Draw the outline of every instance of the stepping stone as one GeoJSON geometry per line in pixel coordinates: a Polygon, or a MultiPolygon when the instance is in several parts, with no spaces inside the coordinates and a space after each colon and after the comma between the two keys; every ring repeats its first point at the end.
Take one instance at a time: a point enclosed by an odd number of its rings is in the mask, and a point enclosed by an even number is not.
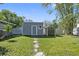
{"type": "Polygon", "coordinates": [[[39,44],[37,43],[38,44],[34,44],[34,48],[39,48],[39,44]]]}
{"type": "Polygon", "coordinates": [[[33,41],[33,43],[38,43],[38,41],[33,41]]]}
{"type": "Polygon", "coordinates": [[[34,44],[34,52],[36,53],[35,56],[46,56],[42,53],[44,52],[38,52],[39,44],[37,40],[39,39],[36,38],[35,37],[33,42],[34,44]]]}
{"type": "Polygon", "coordinates": [[[36,38],[34,38],[34,40],[39,40],[36,38]]]}
{"type": "Polygon", "coordinates": [[[35,47],[34,52],[38,52],[38,48],[37,50],[35,47]]]}
{"type": "Polygon", "coordinates": [[[46,56],[42,53],[44,52],[37,52],[35,56],[46,56]]]}

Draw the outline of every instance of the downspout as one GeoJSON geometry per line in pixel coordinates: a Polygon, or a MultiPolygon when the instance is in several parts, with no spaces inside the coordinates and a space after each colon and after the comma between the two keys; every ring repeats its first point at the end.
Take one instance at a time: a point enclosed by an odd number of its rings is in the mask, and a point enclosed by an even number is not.
{"type": "Polygon", "coordinates": [[[43,35],[45,35],[45,31],[44,24],[43,22],[43,35]]]}
{"type": "Polygon", "coordinates": [[[23,32],[24,26],[24,22],[21,28],[22,34],[23,35],[24,35],[23,32]]]}

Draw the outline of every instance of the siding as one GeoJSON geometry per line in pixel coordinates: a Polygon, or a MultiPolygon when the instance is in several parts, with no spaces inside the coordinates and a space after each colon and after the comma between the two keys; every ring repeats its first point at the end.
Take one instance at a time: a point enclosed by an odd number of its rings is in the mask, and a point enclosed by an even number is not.
{"type": "Polygon", "coordinates": [[[12,33],[15,34],[19,34],[28,35],[32,35],[32,27],[33,25],[37,26],[37,35],[47,35],[46,33],[47,31],[45,29],[45,34],[44,33],[43,22],[24,22],[22,27],[13,29],[12,33]],[[40,28],[41,25],[41,30],[40,28]]]}
{"type": "Polygon", "coordinates": [[[17,27],[19,28],[14,28],[12,31],[13,34],[22,34],[22,27],[17,27]]]}
{"type": "Polygon", "coordinates": [[[23,34],[26,35],[31,35],[31,24],[29,23],[24,23],[23,26],[23,34]]]}
{"type": "Polygon", "coordinates": [[[43,35],[43,29],[39,29],[39,26],[43,27],[43,23],[41,22],[25,22],[23,25],[23,34],[26,35],[31,35],[31,27],[32,25],[36,25],[37,27],[37,35],[43,35]]]}

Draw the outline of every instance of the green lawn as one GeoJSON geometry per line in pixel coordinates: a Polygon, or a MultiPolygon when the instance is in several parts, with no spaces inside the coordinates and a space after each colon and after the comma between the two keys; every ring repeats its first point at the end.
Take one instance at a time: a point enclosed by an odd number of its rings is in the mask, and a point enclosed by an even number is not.
{"type": "Polygon", "coordinates": [[[28,56],[33,55],[33,50],[32,52],[33,48],[33,39],[29,37],[23,36],[17,36],[15,37],[7,39],[9,40],[0,41],[0,55],[4,55],[7,56],[5,55],[10,56],[28,56]]]}
{"type": "Polygon", "coordinates": [[[46,38],[38,38],[40,43],[40,47],[39,50],[43,51],[45,55],[50,56],[76,56],[74,55],[78,56],[77,55],[79,56],[79,37],[73,36],[61,36],[63,37],[59,37],[53,38],[54,37],[46,38]]]}

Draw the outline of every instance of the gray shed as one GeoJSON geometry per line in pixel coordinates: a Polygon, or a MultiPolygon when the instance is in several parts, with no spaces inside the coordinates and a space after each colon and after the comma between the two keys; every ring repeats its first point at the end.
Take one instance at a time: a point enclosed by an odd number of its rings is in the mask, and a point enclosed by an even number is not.
{"type": "Polygon", "coordinates": [[[48,35],[48,29],[47,28],[43,22],[24,22],[22,26],[22,27],[17,28],[13,29],[12,33],[15,34],[30,35],[48,35]]]}

